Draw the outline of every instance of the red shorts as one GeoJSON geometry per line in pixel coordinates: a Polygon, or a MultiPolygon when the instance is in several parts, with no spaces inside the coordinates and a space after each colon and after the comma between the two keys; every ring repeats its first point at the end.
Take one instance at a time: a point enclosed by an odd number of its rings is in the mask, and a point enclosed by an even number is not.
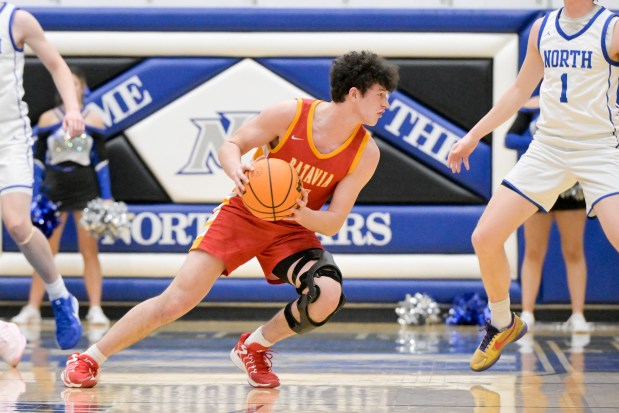
{"type": "Polygon", "coordinates": [[[224,275],[228,275],[237,268],[254,257],[258,259],[267,281],[272,284],[279,284],[284,282],[272,275],[272,271],[279,262],[293,254],[311,248],[323,248],[315,233],[302,226],[292,222],[285,221],[269,222],[253,216],[243,205],[240,197],[234,196],[216,208],[207,222],[196,238],[190,250],[202,250],[222,260],[225,265],[224,275]]]}

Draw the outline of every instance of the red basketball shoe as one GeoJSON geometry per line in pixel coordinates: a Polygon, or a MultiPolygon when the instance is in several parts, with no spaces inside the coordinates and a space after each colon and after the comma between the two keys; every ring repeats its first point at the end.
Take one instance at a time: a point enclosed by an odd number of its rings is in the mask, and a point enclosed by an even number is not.
{"type": "Polygon", "coordinates": [[[96,361],[89,356],[85,354],[74,353],[67,359],[66,366],[61,375],[61,379],[66,387],[85,388],[89,388],[94,387],[97,383],[96,377],[98,373],[99,367],[96,361]]]}
{"type": "Polygon", "coordinates": [[[248,378],[248,382],[252,387],[271,388],[277,387],[281,384],[276,374],[272,372],[271,368],[272,364],[272,354],[268,347],[264,347],[257,343],[245,344],[247,338],[252,333],[245,333],[240,336],[239,341],[230,353],[230,357],[233,363],[241,370],[247,373],[248,378]]]}

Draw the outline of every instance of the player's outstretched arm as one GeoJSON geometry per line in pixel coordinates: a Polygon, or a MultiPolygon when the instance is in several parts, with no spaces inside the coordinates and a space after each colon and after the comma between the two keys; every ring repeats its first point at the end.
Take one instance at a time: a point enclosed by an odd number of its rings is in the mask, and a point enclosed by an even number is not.
{"type": "Polygon", "coordinates": [[[510,119],[528,100],[543,77],[544,66],[537,45],[537,40],[542,18],[534,23],[529,36],[527,53],[521,69],[514,83],[510,86],[493,107],[461,140],[454,144],[448,156],[447,163],[453,173],[460,173],[463,164],[468,171],[469,166],[469,157],[482,138],[510,119]]]}
{"type": "Polygon", "coordinates": [[[63,122],[63,127],[72,137],[81,135],[84,130],[84,120],[82,116],[72,75],[65,61],[51,43],[47,39],[44,32],[39,23],[31,14],[23,10],[17,10],[15,14],[13,32],[16,43],[19,47],[29,46],[50,73],[63,102],[65,110],[65,116],[63,122]]]}

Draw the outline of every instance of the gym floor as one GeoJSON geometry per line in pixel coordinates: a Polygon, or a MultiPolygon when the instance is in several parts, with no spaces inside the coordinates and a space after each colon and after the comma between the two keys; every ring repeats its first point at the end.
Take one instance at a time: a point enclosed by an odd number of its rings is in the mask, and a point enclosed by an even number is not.
{"type": "MultiPolygon", "coordinates": [[[[573,335],[563,330],[558,322],[538,322],[534,333],[507,347],[498,363],[485,373],[473,373],[468,366],[469,358],[479,343],[481,335],[478,327],[436,325],[402,327],[396,323],[376,323],[334,322],[307,335],[294,337],[274,346],[273,368],[283,384],[277,389],[254,389],[246,383],[245,376],[229,361],[229,353],[241,333],[255,329],[257,322],[201,321],[177,321],[130,348],[110,358],[100,371],[99,383],[94,389],[66,389],[58,377],[70,352],[55,349],[53,320],[45,319],[39,326],[21,327],[29,342],[24,358],[16,370],[0,364],[0,412],[260,412],[331,412],[442,412],[619,412],[619,325],[610,323],[595,323],[592,334],[573,335]]],[[[84,338],[77,349],[83,350],[105,332],[85,324],[84,338]]]]}

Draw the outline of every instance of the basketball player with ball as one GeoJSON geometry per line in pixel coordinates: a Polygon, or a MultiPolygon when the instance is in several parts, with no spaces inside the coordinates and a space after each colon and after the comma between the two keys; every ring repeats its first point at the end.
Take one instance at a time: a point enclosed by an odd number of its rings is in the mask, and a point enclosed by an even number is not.
{"type": "Polygon", "coordinates": [[[370,51],[350,52],[335,59],[330,70],[331,102],[303,99],[286,101],[272,105],[241,127],[219,149],[219,160],[225,172],[235,183],[234,193],[218,206],[197,237],[175,278],[162,294],[137,305],[116,323],[101,340],[83,353],[75,353],[69,357],[61,377],[66,387],[94,387],[100,365],[110,356],[141,340],[158,328],[181,317],[202,301],[221,274],[228,275],[245,262],[257,256],[268,284],[289,283],[297,289],[299,297],[288,304],[269,321],[252,332],[243,333],[230,354],[232,362],[247,375],[249,384],[255,387],[273,388],[281,384],[272,368],[271,346],[293,335],[307,333],[326,323],[345,304],[341,272],[330,253],[324,250],[316,234],[335,235],[342,227],[360,192],[373,175],[379,160],[379,149],[363,125],[374,126],[389,107],[388,93],[397,87],[398,68],[370,51]],[[242,163],[241,156],[256,148],[256,162],[242,163]],[[288,204],[292,195],[293,206],[288,204]],[[330,200],[328,207],[322,208],[330,200]]]}

